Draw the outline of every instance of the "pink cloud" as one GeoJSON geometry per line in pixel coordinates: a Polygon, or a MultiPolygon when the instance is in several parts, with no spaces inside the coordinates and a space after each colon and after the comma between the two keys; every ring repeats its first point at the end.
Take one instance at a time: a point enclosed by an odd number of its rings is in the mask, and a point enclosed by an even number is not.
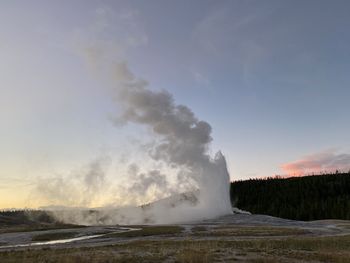
{"type": "Polygon", "coordinates": [[[299,176],[322,172],[334,172],[337,170],[346,172],[350,170],[350,154],[338,154],[333,151],[326,151],[322,152],[313,154],[305,156],[299,160],[287,163],[281,165],[281,169],[290,176],[299,176]]]}

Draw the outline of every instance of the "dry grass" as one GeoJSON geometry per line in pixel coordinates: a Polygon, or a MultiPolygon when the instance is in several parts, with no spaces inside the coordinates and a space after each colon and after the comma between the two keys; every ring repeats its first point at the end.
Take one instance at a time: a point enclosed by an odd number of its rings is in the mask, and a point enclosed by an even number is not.
{"type": "Polygon", "coordinates": [[[213,261],[213,257],[208,251],[202,250],[189,249],[185,249],[180,251],[179,251],[176,257],[175,261],[181,263],[208,263],[213,261]]]}
{"type": "Polygon", "coordinates": [[[248,260],[249,263],[278,263],[282,262],[280,260],[275,258],[270,258],[270,257],[268,258],[256,258],[248,260]]]}
{"type": "Polygon", "coordinates": [[[350,262],[350,236],[338,236],[336,237],[296,237],[277,239],[273,238],[237,240],[232,241],[222,240],[195,240],[189,239],[180,241],[168,240],[141,240],[103,247],[59,249],[45,249],[18,251],[0,252],[0,259],[1,263],[14,262],[26,262],[30,263],[39,262],[62,262],[66,263],[81,262],[90,262],[94,263],[111,262],[165,262],[194,263],[199,262],[251,262],[255,263],[276,262],[313,262],[342,263],[350,262]]]}
{"type": "Polygon", "coordinates": [[[156,255],[148,254],[126,253],[118,253],[113,251],[105,250],[107,251],[97,250],[97,251],[88,249],[82,250],[77,249],[61,250],[44,249],[39,251],[26,251],[19,254],[10,253],[8,257],[7,254],[1,255],[1,262],[12,263],[22,262],[35,263],[80,263],[84,262],[99,263],[109,263],[120,262],[124,263],[137,262],[163,262],[164,258],[156,255]]]}
{"type": "Polygon", "coordinates": [[[201,230],[194,234],[200,236],[251,236],[256,237],[265,236],[269,237],[270,236],[281,236],[302,235],[309,234],[309,232],[303,229],[294,228],[278,227],[243,227],[221,226],[207,231],[201,230]]]}
{"type": "Polygon", "coordinates": [[[205,231],[208,229],[206,227],[202,226],[194,226],[196,227],[192,227],[191,230],[193,232],[200,232],[205,231]]]}

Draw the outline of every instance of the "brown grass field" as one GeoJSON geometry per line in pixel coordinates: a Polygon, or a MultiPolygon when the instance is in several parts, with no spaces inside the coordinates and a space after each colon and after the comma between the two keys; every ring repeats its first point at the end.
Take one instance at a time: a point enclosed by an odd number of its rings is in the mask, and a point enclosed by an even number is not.
{"type": "MultiPolygon", "coordinates": [[[[228,223],[148,226],[129,226],[139,229],[129,232],[117,233],[102,227],[95,233],[106,233],[101,237],[91,239],[87,242],[45,246],[0,249],[0,263],[10,262],[47,263],[59,262],[68,263],[88,262],[97,263],[120,262],[176,262],[180,263],[219,262],[250,262],[254,263],[273,262],[304,262],[345,263],[350,262],[350,223],[346,221],[334,221],[317,223],[318,225],[293,226],[268,224],[255,225],[249,224],[232,224],[228,223]]],[[[70,230],[65,229],[60,232],[56,230],[50,230],[46,232],[33,232],[30,236],[32,241],[42,241],[69,238],[79,235],[79,231],[86,231],[88,228],[74,228],[70,230]]],[[[5,241],[0,246],[8,245],[5,241]]],[[[9,236],[15,233],[8,233],[9,236]]]]}

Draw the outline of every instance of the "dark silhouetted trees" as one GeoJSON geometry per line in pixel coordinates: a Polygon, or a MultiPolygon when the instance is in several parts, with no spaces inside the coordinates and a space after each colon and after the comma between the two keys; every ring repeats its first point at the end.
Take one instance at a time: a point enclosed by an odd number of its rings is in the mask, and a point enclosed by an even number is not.
{"type": "Polygon", "coordinates": [[[329,174],[287,178],[284,179],[280,177],[263,179],[252,179],[244,181],[238,181],[231,183],[231,198],[233,205],[241,209],[249,211],[256,214],[265,214],[284,218],[300,220],[335,219],[346,219],[350,220],[350,172],[346,173],[337,172],[333,174],[329,174]]]}

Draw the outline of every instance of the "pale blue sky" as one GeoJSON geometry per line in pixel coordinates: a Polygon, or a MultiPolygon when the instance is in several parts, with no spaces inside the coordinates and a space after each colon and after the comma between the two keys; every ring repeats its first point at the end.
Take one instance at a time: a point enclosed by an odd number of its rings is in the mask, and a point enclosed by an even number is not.
{"type": "MultiPolygon", "coordinates": [[[[126,151],[126,140],[139,137],[142,130],[135,126],[120,128],[113,126],[109,118],[116,111],[109,95],[106,81],[94,71],[81,54],[81,48],[97,43],[105,48],[108,54],[115,54],[128,62],[134,74],[149,81],[151,89],[166,89],[174,95],[176,102],[190,107],[198,117],[209,122],[213,129],[213,153],[220,148],[227,157],[232,179],[244,179],[284,173],[279,166],[310,155],[326,152],[350,154],[349,122],[350,76],[350,1],[310,1],[202,1],[34,1],[4,1],[0,4],[0,191],[11,200],[14,187],[26,193],[36,177],[69,171],[105,152],[116,154],[126,151]]],[[[14,205],[23,204],[24,197],[14,205]]],[[[9,206],[9,200],[0,206],[9,206]]]]}

